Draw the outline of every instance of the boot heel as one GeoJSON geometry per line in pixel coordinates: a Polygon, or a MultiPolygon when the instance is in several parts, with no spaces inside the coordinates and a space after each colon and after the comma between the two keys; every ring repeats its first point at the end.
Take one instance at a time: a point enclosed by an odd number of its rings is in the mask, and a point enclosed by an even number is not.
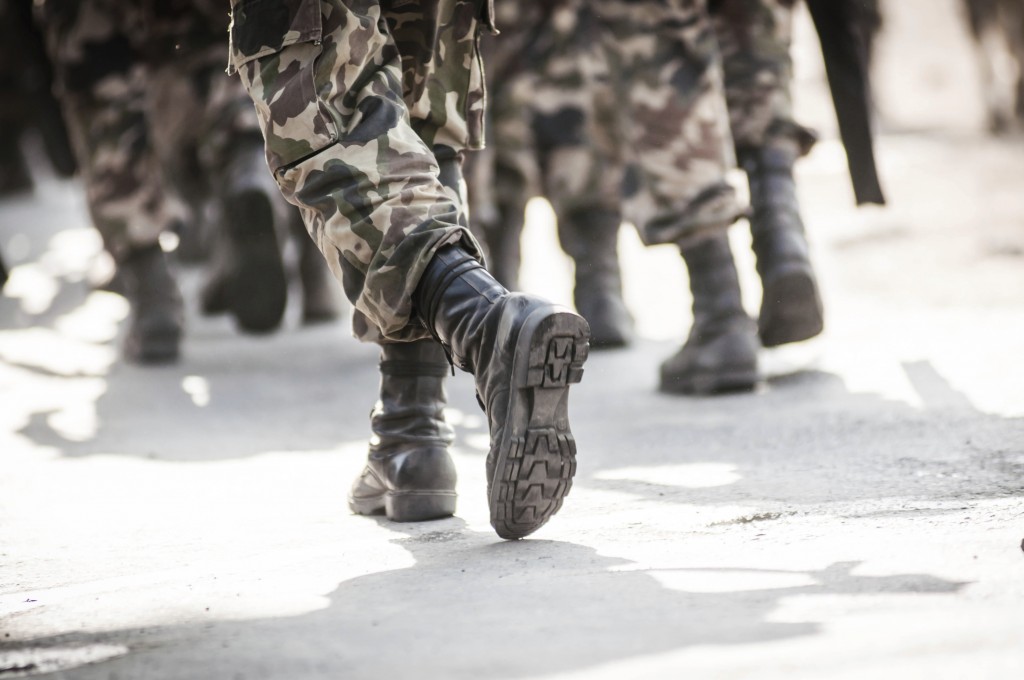
{"type": "Polygon", "coordinates": [[[417,493],[388,493],[384,498],[385,513],[388,519],[397,522],[412,522],[451,517],[455,513],[457,496],[454,492],[444,493],[419,492],[417,493]]]}
{"type": "Polygon", "coordinates": [[[529,370],[524,386],[538,388],[566,388],[571,384],[580,383],[583,373],[583,366],[589,354],[589,326],[583,318],[575,314],[559,312],[551,315],[541,321],[534,333],[530,347],[529,362],[529,370]]]}

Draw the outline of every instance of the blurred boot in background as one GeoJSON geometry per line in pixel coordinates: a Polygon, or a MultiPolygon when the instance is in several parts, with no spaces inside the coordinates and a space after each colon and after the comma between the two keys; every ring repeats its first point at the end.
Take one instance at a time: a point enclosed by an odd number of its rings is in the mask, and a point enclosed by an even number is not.
{"type": "Polygon", "coordinates": [[[762,344],[767,347],[805,340],[817,335],[823,330],[823,308],[798,203],[792,168],[796,158],[807,153],[816,139],[815,134],[792,120],[792,60],[790,54],[793,0],[710,0],[709,8],[717,39],[722,52],[725,90],[731,128],[740,165],[748,176],[751,202],[750,229],[763,291],[758,327],[762,344]]]}
{"type": "Polygon", "coordinates": [[[561,213],[558,223],[559,238],[565,251],[571,256],[575,264],[574,303],[577,310],[591,325],[591,345],[594,349],[620,347],[628,344],[632,336],[633,320],[623,299],[621,272],[617,247],[619,230],[622,220],[620,211],[595,208],[561,213]]]}
{"type": "Polygon", "coordinates": [[[183,314],[182,299],[175,280],[170,271],[166,254],[157,244],[149,247],[130,250],[119,264],[122,280],[131,311],[128,330],[124,343],[124,355],[127,360],[145,364],[155,364],[171,362],[178,359],[183,327],[183,314]]]}
{"type": "Polygon", "coordinates": [[[749,179],[752,214],[749,219],[757,270],[762,283],[762,298],[757,330],[763,345],[769,347],[805,340],[818,335],[823,330],[823,309],[796,196],[796,187],[793,177],[793,164],[797,156],[796,144],[787,149],[784,145],[744,150],[740,162],[749,179]]]}
{"type": "Polygon", "coordinates": [[[680,248],[687,268],[692,299],[693,324],[683,347],[660,366],[660,388],[663,392],[701,395],[752,389],[758,380],[757,361],[758,343],[754,323],[743,308],[738,276],[727,234],[723,232],[680,248]]]}

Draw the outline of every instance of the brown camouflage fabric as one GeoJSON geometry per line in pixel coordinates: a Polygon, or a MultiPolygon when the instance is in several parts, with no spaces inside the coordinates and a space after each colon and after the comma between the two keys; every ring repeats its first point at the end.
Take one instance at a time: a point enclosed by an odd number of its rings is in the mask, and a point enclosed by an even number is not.
{"type": "Polygon", "coordinates": [[[130,250],[154,244],[162,232],[184,219],[216,190],[235,150],[244,144],[262,144],[259,125],[246,92],[237,80],[223,73],[227,52],[228,7],[222,0],[45,0],[39,12],[57,73],[57,86],[82,170],[90,212],[108,250],[119,260],[130,250]]]}
{"type": "MultiPolygon", "coordinates": [[[[568,252],[583,235],[572,229],[574,213],[604,211],[618,219],[621,200],[622,168],[615,122],[615,106],[604,52],[600,44],[596,19],[584,0],[562,0],[555,2],[535,0],[528,2],[506,2],[496,6],[499,36],[481,36],[488,87],[488,148],[467,158],[472,225],[488,244],[501,247],[503,256],[519,260],[514,244],[522,228],[525,205],[532,196],[543,195],[551,202],[558,218],[559,237],[568,252]],[[512,252],[498,242],[511,244],[512,252]]],[[[515,286],[515,263],[490,262],[501,280],[515,286]]]]}
{"type": "Polygon", "coordinates": [[[143,44],[139,40],[143,18],[140,6],[118,0],[47,0],[42,9],[48,46],[56,72],[56,84],[85,185],[87,201],[94,225],[101,233],[106,247],[117,259],[125,256],[130,248],[152,245],[176,217],[166,196],[158,162],[152,151],[147,120],[147,73],[143,44]]]}
{"type": "Polygon", "coordinates": [[[735,161],[723,92],[721,66],[714,33],[703,0],[592,0],[590,4],[603,27],[602,40],[608,57],[619,104],[619,121],[628,168],[624,189],[624,216],[636,224],[644,241],[649,244],[669,243],[682,244],[727,227],[742,214],[733,190],[724,177],[735,161]]]}
{"type": "MultiPolygon", "coordinates": [[[[485,51],[490,92],[492,171],[470,173],[474,224],[498,229],[522,226],[516,220],[529,196],[543,194],[561,217],[583,206],[614,213],[620,205],[623,154],[631,161],[628,177],[626,216],[636,221],[647,243],[680,243],[706,230],[715,230],[732,222],[741,212],[723,177],[734,161],[721,98],[723,76],[716,51],[716,34],[731,30],[725,73],[730,116],[745,144],[765,140],[767,133],[804,135],[803,129],[791,122],[789,96],[789,8],[785,0],[738,0],[742,7],[714,7],[721,14],[712,25],[701,2],[509,2],[498,7],[501,34],[490,41],[496,47],[485,51]],[[764,72],[769,66],[771,79],[765,84],[764,72]],[[481,184],[491,182],[491,197],[481,184]]],[[[560,229],[564,247],[575,235],[560,229]]]]}
{"type": "Polygon", "coordinates": [[[493,16],[487,0],[438,0],[428,3],[399,0],[237,0],[233,2],[231,70],[237,70],[255,103],[266,140],[268,162],[286,198],[300,208],[308,228],[362,319],[357,319],[356,334],[363,339],[407,341],[427,337],[427,330],[414,318],[411,296],[430,257],[440,246],[458,242],[477,255],[480,251],[466,225],[456,163],[464,150],[478,148],[483,144],[484,82],[477,42],[481,28],[490,24],[493,16]]]}
{"type": "Polygon", "coordinates": [[[796,0],[710,0],[709,7],[716,37],[722,53],[725,89],[731,129],[738,152],[742,155],[746,148],[760,148],[774,144],[798,144],[802,153],[808,152],[815,140],[815,134],[794,121],[791,93],[792,63],[790,52],[792,33],[792,13],[796,0]]]}

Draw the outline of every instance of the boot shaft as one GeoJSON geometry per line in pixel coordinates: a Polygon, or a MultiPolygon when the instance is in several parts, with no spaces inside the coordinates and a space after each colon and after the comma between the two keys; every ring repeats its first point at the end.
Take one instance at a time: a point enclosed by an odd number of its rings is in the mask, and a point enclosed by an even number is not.
{"type": "Polygon", "coordinates": [[[495,280],[474,257],[458,246],[446,246],[436,251],[424,272],[414,294],[413,302],[416,312],[428,330],[443,347],[453,365],[474,374],[482,362],[480,354],[483,349],[493,346],[493,324],[487,323],[487,317],[501,299],[509,295],[508,291],[495,280]]]}
{"type": "Polygon", "coordinates": [[[726,232],[721,232],[680,250],[688,270],[690,289],[693,301],[692,306],[695,328],[740,317],[747,318],[742,303],[742,298],[736,266],[726,232]]]}
{"type": "Polygon", "coordinates": [[[386,344],[381,346],[380,365],[381,378],[379,399],[371,415],[371,428],[375,437],[371,450],[380,452],[391,451],[404,445],[438,444],[448,446],[454,439],[454,432],[443,416],[447,400],[444,383],[449,367],[445,354],[434,340],[423,340],[418,342],[386,344]]]}
{"type": "Polygon", "coordinates": [[[757,269],[762,278],[773,276],[776,270],[805,265],[809,262],[809,249],[800,212],[793,172],[793,166],[798,152],[783,145],[744,151],[742,164],[748,176],[752,212],[750,222],[753,249],[757,258],[757,269]]]}

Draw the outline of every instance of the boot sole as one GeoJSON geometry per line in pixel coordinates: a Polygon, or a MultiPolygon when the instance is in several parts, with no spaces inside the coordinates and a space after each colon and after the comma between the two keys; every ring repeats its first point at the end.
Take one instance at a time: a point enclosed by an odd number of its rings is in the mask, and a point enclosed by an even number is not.
{"type": "Polygon", "coordinates": [[[671,381],[662,381],[658,389],[664,393],[704,396],[732,392],[752,391],[757,383],[759,378],[756,367],[745,367],[705,373],[698,373],[688,377],[671,381]]]}
{"type": "Polygon", "coordinates": [[[275,330],[283,320],[287,299],[287,280],[274,225],[274,207],[264,193],[255,190],[238,193],[227,200],[226,211],[227,230],[236,256],[236,268],[227,287],[227,298],[229,309],[241,330],[252,333],[265,333],[275,330]]]}
{"type": "Polygon", "coordinates": [[[445,492],[411,491],[413,492],[387,492],[380,496],[358,499],[349,497],[349,507],[352,512],[362,515],[377,515],[384,514],[389,520],[397,522],[414,522],[445,518],[455,514],[457,497],[455,491],[445,492]]]}
{"type": "Polygon", "coordinates": [[[759,319],[759,336],[764,347],[773,347],[809,339],[821,333],[823,329],[823,309],[817,285],[812,273],[805,270],[796,270],[782,275],[765,284],[762,304],[759,319]]]}
{"type": "Polygon", "coordinates": [[[134,363],[152,365],[174,363],[180,358],[180,337],[174,338],[162,338],[158,340],[147,340],[142,342],[137,346],[133,343],[126,347],[124,353],[127,360],[134,363]]]}
{"type": "Polygon", "coordinates": [[[534,532],[561,508],[564,498],[571,489],[576,467],[576,445],[568,423],[568,391],[571,384],[580,382],[589,348],[589,327],[582,317],[555,307],[545,307],[531,312],[521,327],[512,364],[512,382],[502,438],[492,452],[495,461],[489,500],[492,525],[499,536],[506,539],[520,539],[534,532]]]}

